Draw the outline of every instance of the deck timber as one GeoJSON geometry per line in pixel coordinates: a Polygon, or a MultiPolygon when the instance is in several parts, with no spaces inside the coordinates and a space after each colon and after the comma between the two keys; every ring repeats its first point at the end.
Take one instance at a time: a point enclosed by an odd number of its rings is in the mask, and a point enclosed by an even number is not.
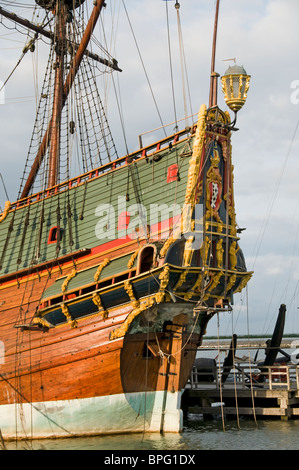
{"type": "Polygon", "coordinates": [[[235,380],[222,384],[218,381],[207,383],[190,380],[184,392],[182,399],[182,407],[185,415],[188,413],[203,415],[204,418],[210,418],[217,415],[232,416],[250,416],[258,418],[267,417],[279,417],[283,420],[299,417],[299,392],[298,381],[291,380],[287,377],[294,376],[294,372],[298,375],[298,367],[275,366],[267,369],[267,380],[258,386],[253,386],[239,377],[235,380]]]}

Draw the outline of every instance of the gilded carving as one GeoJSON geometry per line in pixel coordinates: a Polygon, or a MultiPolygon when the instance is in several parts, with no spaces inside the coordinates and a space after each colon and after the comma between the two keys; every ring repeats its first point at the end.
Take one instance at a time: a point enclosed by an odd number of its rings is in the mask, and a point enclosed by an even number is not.
{"type": "Polygon", "coordinates": [[[68,285],[71,280],[72,279],[76,276],[77,272],[75,268],[72,271],[67,277],[64,281],[62,285],[62,292],[65,292],[67,289],[68,285]]]}
{"type": "Polygon", "coordinates": [[[131,281],[127,280],[126,280],[124,284],[124,289],[125,289],[127,293],[130,298],[131,302],[131,304],[134,308],[138,306],[140,302],[136,299],[133,289],[133,287],[131,281]]]}
{"type": "Polygon", "coordinates": [[[102,318],[103,320],[107,318],[108,316],[108,311],[103,307],[101,298],[99,294],[97,293],[93,293],[92,299],[94,304],[99,308],[99,312],[102,316],[102,318]]]}
{"type": "Polygon", "coordinates": [[[230,232],[232,236],[236,236],[237,232],[236,221],[236,217],[234,199],[234,194],[233,190],[234,184],[234,167],[231,162],[231,157],[232,147],[225,142],[223,144],[223,156],[225,156],[225,159],[229,173],[229,185],[224,196],[224,200],[226,201],[227,210],[230,218],[231,219],[230,232]]]}
{"type": "Polygon", "coordinates": [[[235,241],[234,240],[231,244],[229,251],[230,261],[230,268],[231,270],[235,270],[237,263],[237,253],[239,249],[239,247],[237,247],[237,242],[235,241]]]}
{"type": "Polygon", "coordinates": [[[212,280],[212,283],[210,287],[209,291],[212,291],[218,284],[220,280],[220,278],[225,274],[221,271],[214,275],[214,276],[212,280]]]}
{"type": "Polygon", "coordinates": [[[201,274],[199,274],[197,279],[195,283],[192,288],[192,291],[197,292],[199,291],[200,292],[203,286],[203,275],[201,274]]]}
{"type": "Polygon", "coordinates": [[[175,286],[174,290],[177,290],[182,286],[186,279],[187,275],[189,271],[188,269],[186,270],[184,270],[181,274],[176,285],[175,286]]]}
{"type": "Polygon", "coordinates": [[[226,291],[227,291],[228,294],[229,292],[235,283],[236,283],[237,278],[238,277],[234,274],[230,276],[229,281],[227,285],[226,291]]]}
{"type": "Polygon", "coordinates": [[[135,317],[148,308],[152,307],[155,303],[155,299],[154,298],[150,298],[138,306],[133,309],[124,322],[121,327],[118,328],[111,332],[110,336],[110,340],[112,340],[120,338],[124,336],[128,330],[129,327],[135,317]]]}
{"type": "Polygon", "coordinates": [[[169,273],[170,269],[168,265],[166,265],[163,269],[159,276],[160,282],[160,289],[161,289],[165,290],[168,284],[169,280],[169,273]]]}
{"type": "Polygon", "coordinates": [[[135,261],[138,255],[141,248],[141,247],[137,249],[132,255],[129,261],[128,262],[127,266],[130,270],[131,267],[133,267],[135,261]]]}
{"type": "Polygon", "coordinates": [[[66,305],[62,303],[61,306],[62,313],[63,313],[71,327],[72,328],[77,328],[77,321],[72,318],[68,308],[67,305],[66,305]]]}
{"type": "Polygon", "coordinates": [[[209,250],[211,243],[211,239],[210,241],[209,237],[206,237],[204,242],[201,247],[200,252],[202,262],[202,266],[207,266],[207,261],[209,250]]]}
{"type": "Polygon", "coordinates": [[[185,245],[183,260],[183,265],[186,266],[190,266],[191,263],[194,250],[194,236],[191,236],[186,240],[185,245]]]}
{"type": "Polygon", "coordinates": [[[198,116],[198,120],[195,137],[193,145],[192,156],[189,163],[189,168],[187,186],[185,197],[185,204],[189,204],[194,205],[195,197],[195,190],[197,185],[199,173],[201,157],[204,144],[206,123],[206,118],[207,110],[205,105],[201,105],[198,116]]]}
{"type": "MultiPolygon", "coordinates": [[[[163,258],[171,245],[180,237],[181,233],[185,233],[190,231],[190,218],[193,212],[194,206],[196,202],[196,191],[199,182],[200,166],[201,158],[204,146],[205,139],[206,119],[207,109],[205,105],[202,105],[199,110],[197,126],[192,151],[192,155],[189,162],[189,166],[186,191],[185,196],[185,203],[182,212],[181,225],[165,243],[160,251],[160,258],[163,258]]],[[[190,252],[186,254],[186,259],[189,259],[192,254],[190,252]]]]}
{"type": "Polygon", "coordinates": [[[161,249],[159,254],[160,258],[164,258],[169,248],[175,240],[175,238],[171,236],[171,237],[168,238],[161,249]]]}
{"type": "Polygon", "coordinates": [[[49,322],[48,322],[44,319],[39,317],[35,317],[32,319],[32,323],[41,327],[48,328],[51,326],[49,322]]]}
{"type": "Polygon", "coordinates": [[[96,283],[99,279],[101,273],[105,266],[106,267],[110,262],[110,261],[107,257],[99,266],[94,276],[94,280],[96,283]]]}
{"type": "Polygon", "coordinates": [[[216,252],[217,266],[218,268],[222,268],[223,266],[223,256],[224,252],[223,245],[223,240],[224,239],[220,238],[217,243],[216,246],[216,252]]]}
{"type": "Polygon", "coordinates": [[[165,296],[165,290],[168,285],[169,281],[169,273],[170,269],[169,266],[166,265],[163,269],[159,276],[160,282],[160,288],[159,292],[155,294],[155,298],[157,303],[161,303],[164,300],[165,296]]]}
{"type": "Polygon", "coordinates": [[[241,292],[251,278],[253,274],[253,272],[248,272],[250,273],[246,273],[243,277],[242,275],[242,279],[238,287],[234,292],[236,293],[241,292]]]}

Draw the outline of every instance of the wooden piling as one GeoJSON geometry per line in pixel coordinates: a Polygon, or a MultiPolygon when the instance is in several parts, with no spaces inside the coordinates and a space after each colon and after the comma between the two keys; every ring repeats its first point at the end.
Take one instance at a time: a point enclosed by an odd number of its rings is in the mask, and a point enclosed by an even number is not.
{"type": "Polygon", "coordinates": [[[238,370],[232,373],[229,381],[222,384],[218,377],[214,382],[204,382],[203,374],[194,369],[183,395],[182,400],[182,405],[185,415],[188,413],[200,414],[206,417],[223,414],[227,417],[231,415],[265,417],[279,417],[283,420],[299,417],[299,391],[297,386],[299,370],[299,366],[289,365],[267,367],[263,373],[266,377],[262,383],[258,382],[260,371],[249,372],[248,366],[238,366],[238,370]]]}

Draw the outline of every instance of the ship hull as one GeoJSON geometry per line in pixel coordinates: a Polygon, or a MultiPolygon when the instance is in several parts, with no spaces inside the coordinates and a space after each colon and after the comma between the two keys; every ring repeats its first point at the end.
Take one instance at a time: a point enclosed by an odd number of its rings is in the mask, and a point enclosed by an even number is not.
{"type": "Polygon", "coordinates": [[[15,373],[1,374],[0,391],[1,402],[0,411],[0,429],[4,439],[24,439],[29,437],[35,439],[135,432],[181,432],[182,426],[181,395],[189,376],[201,335],[187,333],[188,317],[184,305],[173,308],[164,303],[161,307],[163,316],[167,313],[167,318],[173,318],[173,322],[167,322],[163,332],[134,333],[134,329],[139,328],[133,320],[131,330],[123,338],[110,341],[107,340],[109,333],[114,326],[114,321],[108,322],[99,329],[99,322],[87,322],[74,330],[71,336],[69,330],[61,328],[59,339],[51,340],[51,332],[46,341],[39,338],[32,342],[30,352],[21,354],[21,360],[16,354],[15,373]],[[38,341],[42,341],[43,346],[33,351],[38,341]]]}
{"type": "Polygon", "coordinates": [[[183,415],[180,406],[182,392],[146,392],[112,395],[101,397],[93,397],[82,399],[52,401],[18,405],[2,405],[0,409],[1,417],[2,434],[4,439],[23,439],[32,438],[37,439],[62,438],[108,434],[115,434],[141,432],[171,432],[178,433],[182,431],[183,425],[183,415]],[[16,426],[18,430],[16,435],[16,426]]]}
{"type": "Polygon", "coordinates": [[[179,432],[182,428],[181,398],[209,320],[215,313],[229,308],[229,302],[235,292],[242,290],[250,278],[238,242],[233,197],[228,131],[215,140],[214,130],[206,132],[206,107],[201,107],[195,135],[179,140],[179,134],[101,168],[97,171],[9,205],[0,218],[0,291],[0,429],[4,438],[32,438],[128,432],[179,432]],[[141,201],[144,213],[151,215],[145,220],[141,216],[141,201]],[[202,206],[206,223],[198,209],[202,206]]]}

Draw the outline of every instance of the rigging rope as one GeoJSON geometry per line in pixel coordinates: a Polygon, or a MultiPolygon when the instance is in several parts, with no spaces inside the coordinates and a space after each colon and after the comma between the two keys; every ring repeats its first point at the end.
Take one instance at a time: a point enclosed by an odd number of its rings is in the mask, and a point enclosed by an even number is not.
{"type": "MultiPolygon", "coordinates": [[[[82,61],[80,69],[76,77],[74,84],[63,109],[61,119],[60,162],[60,169],[57,182],[68,180],[71,176],[72,160],[71,150],[77,154],[79,166],[79,172],[84,173],[119,157],[111,133],[97,86],[95,74],[96,68],[90,64],[89,59],[85,56],[82,61]],[[77,139],[77,146],[72,145],[77,139]]],[[[44,138],[49,130],[48,125],[51,119],[52,98],[54,90],[54,71],[52,65],[55,61],[55,42],[51,47],[48,63],[37,110],[37,114],[28,153],[18,198],[20,197],[23,186],[29,175],[33,163],[38,153],[44,138]]],[[[84,21],[77,20],[67,26],[67,37],[65,55],[67,63],[72,63],[76,48],[72,45],[80,43],[84,28],[84,21]]],[[[39,175],[31,188],[31,192],[46,189],[48,184],[48,164],[49,148],[47,148],[44,158],[40,162],[39,175]]],[[[64,77],[65,81],[69,71],[66,67],[64,77]]],[[[53,32],[53,18],[50,27],[53,32]]]]}
{"type": "Polygon", "coordinates": [[[189,99],[190,111],[191,116],[193,114],[192,109],[192,103],[191,99],[189,83],[188,78],[186,62],[184,47],[182,31],[180,15],[180,5],[178,1],[176,1],[175,6],[177,13],[178,36],[181,62],[181,70],[182,80],[183,96],[185,115],[185,126],[188,127],[188,119],[187,121],[188,113],[187,105],[186,86],[187,86],[188,95],[189,99]],[[185,77],[186,79],[186,85],[185,82],[185,77]]]}
{"type": "Polygon", "coordinates": [[[176,107],[175,96],[174,88],[173,71],[172,61],[171,46],[170,37],[169,18],[168,7],[168,3],[166,0],[165,4],[166,10],[167,33],[168,43],[169,63],[170,71],[171,83],[172,93],[173,107],[175,123],[175,128],[176,132],[178,130],[177,117],[176,107]]]}
{"type": "Polygon", "coordinates": [[[299,126],[299,120],[298,118],[291,140],[290,144],[283,163],[275,186],[274,193],[270,202],[269,205],[266,217],[265,218],[263,227],[261,229],[253,252],[255,252],[254,257],[254,261],[252,267],[254,270],[254,266],[259,253],[265,232],[272,212],[273,208],[278,192],[286,166],[288,160],[292,149],[299,126]]]}
{"type": "MultiPolygon", "coordinates": [[[[253,379],[252,366],[251,362],[250,349],[249,351],[249,364],[250,384],[251,396],[253,412],[255,423],[257,425],[256,413],[255,406],[253,391],[253,382],[252,377],[253,379]]],[[[248,286],[246,286],[246,299],[247,307],[246,311],[247,319],[247,323],[248,341],[249,339],[249,318],[248,299],[248,286]]]]}
{"type": "Polygon", "coordinates": [[[140,60],[148,83],[153,100],[160,120],[161,125],[163,129],[166,138],[166,130],[165,132],[163,121],[160,112],[158,108],[157,102],[154,95],[152,87],[150,83],[148,74],[146,70],[145,66],[137,41],[128,13],[128,12],[125,5],[124,0],[122,0],[123,5],[129,24],[135,43],[140,60]]]}
{"type": "Polygon", "coordinates": [[[20,58],[15,66],[12,71],[4,82],[0,89],[0,93],[2,91],[9,80],[22,61],[26,54],[29,50],[32,52],[34,51],[33,47],[35,42],[38,37],[37,33],[34,38],[30,40],[28,44],[24,47],[22,54],[20,58]]]}
{"type": "Polygon", "coordinates": [[[24,400],[30,407],[36,411],[48,420],[53,424],[71,436],[74,435],[74,434],[48,416],[47,413],[44,412],[36,406],[25,397],[20,390],[19,390],[7,379],[0,373],[0,378],[4,381],[14,390],[16,394],[24,400]]]}
{"type": "Polygon", "coordinates": [[[223,431],[225,432],[225,428],[224,413],[223,405],[222,386],[221,373],[220,354],[220,336],[219,329],[220,325],[219,318],[219,312],[217,312],[217,336],[218,356],[218,379],[219,383],[220,399],[221,412],[222,422],[223,431]]]}

